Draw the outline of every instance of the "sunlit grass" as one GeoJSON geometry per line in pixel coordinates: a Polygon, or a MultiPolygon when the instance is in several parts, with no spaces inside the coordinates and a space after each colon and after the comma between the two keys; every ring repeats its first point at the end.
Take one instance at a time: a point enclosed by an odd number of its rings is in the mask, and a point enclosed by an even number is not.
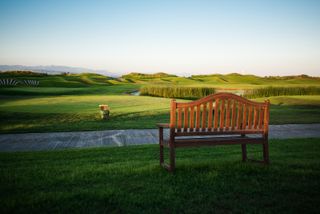
{"type": "MultiPolygon", "coordinates": [[[[113,129],[133,129],[156,128],[156,123],[164,123],[169,122],[169,115],[170,99],[144,96],[114,95],[81,95],[69,96],[27,97],[7,97],[0,100],[0,115],[2,121],[0,125],[0,132],[4,133],[13,132],[38,132],[61,131],[100,130],[113,129]],[[98,104],[108,104],[111,109],[110,120],[104,121],[100,119],[98,104]]],[[[289,96],[287,97],[271,97],[270,124],[304,123],[320,123],[320,96],[289,96]]],[[[263,101],[263,98],[255,100],[263,101]]]]}
{"type": "Polygon", "coordinates": [[[302,96],[280,96],[264,98],[259,98],[253,99],[261,102],[267,99],[269,99],[271,103],[271,104],[276,105],[301,105],[299,106],[306,105],[311,105],[320,106],[320,96],[318,95],[306,95],[302,96]]]}

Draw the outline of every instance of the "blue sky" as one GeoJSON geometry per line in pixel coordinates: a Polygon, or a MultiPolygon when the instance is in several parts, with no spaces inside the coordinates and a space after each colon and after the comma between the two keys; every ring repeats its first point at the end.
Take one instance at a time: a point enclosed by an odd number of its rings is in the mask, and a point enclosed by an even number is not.
{"type": "Polygon", "coordinates": [[[320,1],[302,0],[298,1],[274,0],[237,1],[167,0],[151,0],[145,1],[133,0],[95,1],[23,0],[0,0],[0,64],[45,65],[61,65],[102,69],[120,73],[137,72],[166,72],[182,75],[216,73],[229,73],[234,72],[261,75],[280,75],[299,74],[303,73],[315,76],[320,76],[320,1]]]}

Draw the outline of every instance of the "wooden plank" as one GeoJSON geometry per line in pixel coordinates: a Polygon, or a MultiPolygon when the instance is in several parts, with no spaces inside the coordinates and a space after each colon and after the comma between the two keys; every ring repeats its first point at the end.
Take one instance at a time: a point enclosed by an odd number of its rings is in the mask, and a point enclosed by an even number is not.
{"type": "Polygon", "coordinates": [[[220,120],[219,129],[222,130],[224,129],[224,122],[225,114],[224,116],[225,112],[225,100],[223,99],[221,103],[220,110],[220,120]]]}
{"type": "Polygon", "coordinates": [[[247,125],[247,109],[246,104],[243,104],[243,118],[242,125],[242,129],[245,130],[247,125]]]}
{"type": "Polygon", "coordinates": [[[213,119],[212,121],[213,115],[213,111],[212,113],[213,107],[213,103],[212,99],[209,103],[208,118],[208,131],[211,131],[212,129],[212,123],[213,119]]]}
{"type": "Polygon", "coordinates": [[[235,129],[236,117],[236,102],[237,101],[233,100],[232,111],[232,120],[231,129],[234,130],[235,129]]]}
{"type": "Polygon", "coordinates": [[[199,131],[200,123],[200,107],[202,106],[198,105],[196,107],[196,131],[199,131]]]}
{"type": "Polygon", "coordinates": [[[259,122],[259,128],[260,130],[263,126],[264,111],[264,108],[261,107],[260,109],[259,122]]]}
{"type": "MultiPolygon", "coordinates": [[[[254,129],[248,130],[248,129],[246,130],[234,130],[224,131],[223,133],[224,135],[235,134],[263,134],[264,130],[265,129],[260,129],[252,130],[254,129]]],[[[176,133],[176,136],[192,136],[213,135],[221,135],[221,132],[213,131],[209,132],[184,132],[176,133]]]]}
{"type": "Polygon", "coordinates": [[[248,129],[251,129],[252,127],[252,107],[250,104],[248,114],[248,129]]]}
{"type": "Polygon", "coordinates": [[[248,100],[242,97],[226,93],[219,93],[215,95],[211,95],[194,102],[188,103],[177,103],[173,100],[171,101],[170,122],[170,136],[169,140],[163,140],[163,127],[169,127],[159,124],[160,164],[168,168],[168,170],[173,171],[175,167],[175,148],[182,147],[196,146],[219,145],[241,144],[242,148],[243,160],[247,160],[245,148],[247,144],[263,144],[263,153],[264,163],[269,163],[268,148],[268,134],[269,112],[270,102],[260,103],[248,100]],[[164,164],[163,152],[163,146],[169,146],[170,166],[164,164]],[[245,137],[246,134],[261,134],[264,136],[257,138],[245,137]],[[227,139],[226,135],[236,135],[241,135],[241,137],[234,136],[227,139]],[[214,115],[211,113],[214,107],[214,115]],[[216,137],[219,135],[223,135],[223,137],[216,137]],[[181,138],[174,138],[177,136],[181,136],[181,138]],[[225,128],[223,132],[220,132],[223,128],[225,128]],[[212,138],[207,137],[212,134],[212,138]],[[193,128],[196,124],[196,130],[193,128]],[[215,100],[214,106],[212,101],[215,100]],[[200,136],[204,136],[202,139],[200,136]]]}
{"type": "Polygon", "coordinates": [[[214,118],[214,130],[216,131],[218,127],[218,111],[219,103],[219,99],[216,99],[215,102],[214,118]]]}
{"type": "Polygon", "coordinates": [[[265,103],[264,121],[264,137],[267,141],[268,139],[268,132],[269,128],[268,127],[270,115],[269,109],[270,107],[270,101],[268,100],[266,100],[265,103]]]}
{"type": "Polygon", "coordinates": [[[182,108],[178,108],[178,116],[177,131],[180,132],[181,131],[182,121],[182,108]]]}
{"type": "Polygon", "coordinates": [[[218,140],[205,139],[193,140],[187,140],[179,141],[175,143],[175,147],[193,147],[206,146],[225,145],[247,144],[263,144],[263,139],[259,138],[260,139],[254,138],[244,138],[242,139],[218,140]]]}
{"type": "Polygon", "coordinates": [[[256,129],[257,128],[258,118],[258,107],[256,106],[254,106],[254,116],[253,125],[254,127],[252,128],[256,129]]]}
{"type": "Polygon", "coordinates": [[[207,113],[206,106],[207,108],[207,103],[205,103],[203,104],[202,113],[202,131],[205,131],[206,129],[206,125],[207,113]]]}
{"type": "Polygon", "coordinates": [[[191,106],[190,115],[190,127],[189,131],[192,132],[193,132],[194,126],[194,106],[191,106]]]}
{"type": "Polygon", "coordinates": [[[176,124],[176,108],[177,104],[176,104],[175,100],[171,100],[171,104],[170,115],[170,128],[175,128],[176,124]]]}
{"type": "Polygon", "coordinates": [[[184,109],[184,126],[183,131],[187,131],[188,127],[188,119],[189,109],[190,108],[186,107],[184,109]]]}
{"type": "Polygon", "coordinates": [[[241,130],[239,129],[241,129],[241,124],[242,110],[242,103],[238,102],[238,106],[237,121],[237,129],[241,130]]]}
{"type": "Polygon", "coordinates": [[[229,130],[230,122],[231,118],[230,117],[230,101],[228,98],[227,102],[226,117],[226,121],[225,130],[229,130]]]}

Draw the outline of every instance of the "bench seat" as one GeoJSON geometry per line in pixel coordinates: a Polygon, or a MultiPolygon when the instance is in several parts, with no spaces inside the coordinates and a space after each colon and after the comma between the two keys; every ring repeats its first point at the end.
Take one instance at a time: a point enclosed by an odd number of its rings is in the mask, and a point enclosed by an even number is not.
{"type": "MultiPolygon", "coordinates": [[[[211,137],[203,137],[201,138],[197,137],[183,138],[179,138],[175,139],[174,148],[181,147],[190,147],[209,146],[223,145],[244,144],[261,144],[264,139],[265,138],[259,137],[251,137],[247,136],[243,137],[239,136],[223,136],[215,137],[209,136],[211,137]]],[[[168,138],[167,140],[163,140],[163,146],[169,147],[169,143],[170,141],[168,138]]]]}

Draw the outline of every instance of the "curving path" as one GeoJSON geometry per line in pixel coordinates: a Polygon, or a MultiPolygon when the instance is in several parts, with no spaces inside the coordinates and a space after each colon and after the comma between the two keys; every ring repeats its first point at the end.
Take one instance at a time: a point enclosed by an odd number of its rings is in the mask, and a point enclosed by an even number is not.
{"type": "MultiPolygon", "coordinates": [[[[60,149],[73,148],[98,147],[109,146],[123,146],[145,144],[158,144],[158,129],[144,129],[142,130],[117,130],[95,131],[71,132],[38,133],[14,134],[0,134],[0,152],[27,151],[56,150],[60,149]]],[[[299,138],[320,137],[320,124],[289,124],[285,125],[269,125],[269,138],[272,139],[299,138]]]]}

